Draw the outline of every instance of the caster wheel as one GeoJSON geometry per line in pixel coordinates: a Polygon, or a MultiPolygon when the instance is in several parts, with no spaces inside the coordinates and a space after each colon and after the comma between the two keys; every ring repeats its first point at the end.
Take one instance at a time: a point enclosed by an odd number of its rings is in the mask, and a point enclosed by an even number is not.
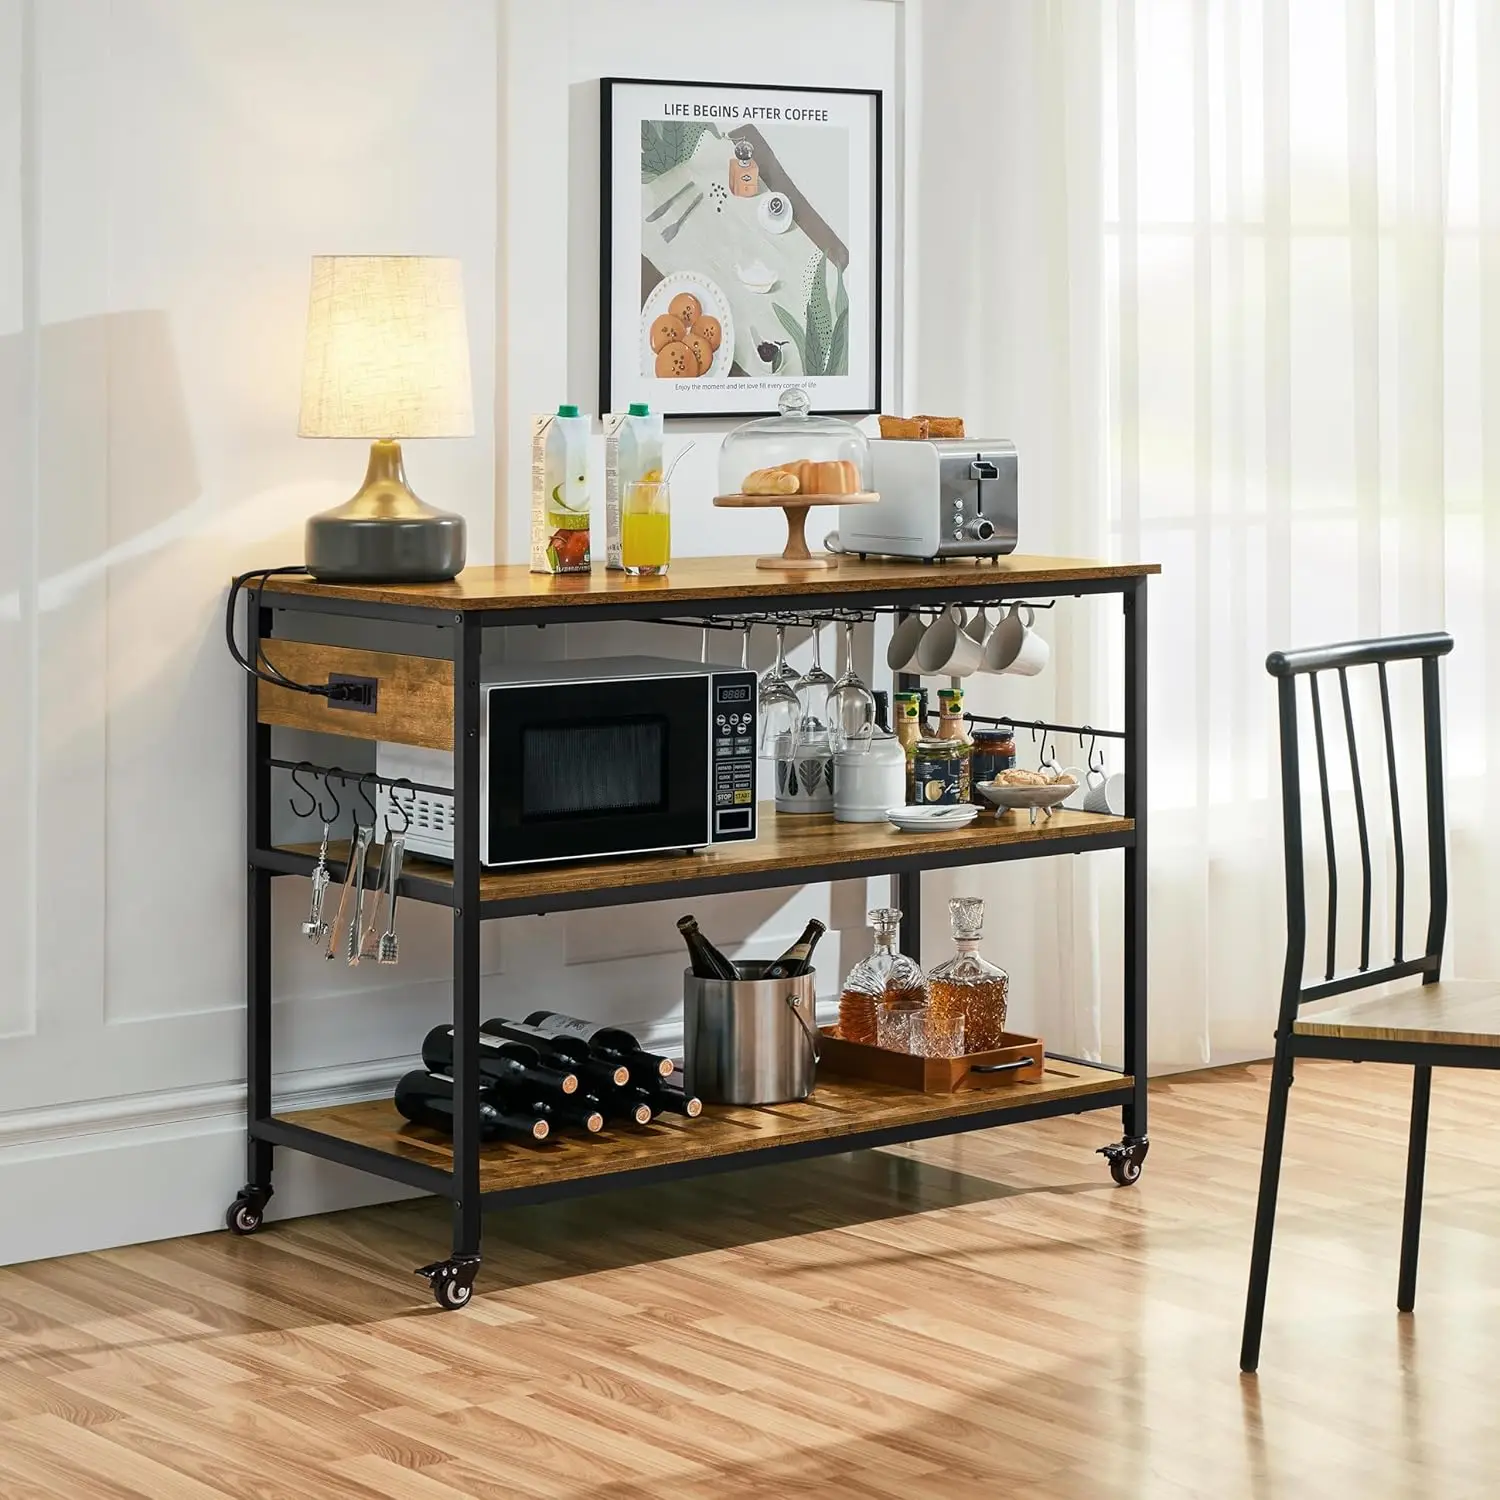
{"type": "Polygon", "coordinates": [[[457,1257],[421,1268],[415,1274],[427,1278],[437,1307],[446,1310],[457,1310],[466,1306],[472,1297],[473,1285],[480,1263],[478,1255],[457,1257]]]}
{"type": "Polygon", "coordinates": [[[435,1277],[432,1283],[433,1296],[438,1306],[446,1310],[457,1310],[466,1305],[472,1294],[472,1285],[452,1276],[435,1277]]]}
{"type": "Polygon", "coordinates": [[[1143,1163],[1149,1149],[1149,1140],[1144,1137],[1123,1140],[1097,1149],[1106,1158],[1113,1181],[1119,1186],[1132,1186],[1139,1180],[1143,1163]]]}
{"type": "Polygon", "coordinates": [[[238,1236],[245,1236],[255,1233],[262,1227],[264,1220],[263,1208],[250,1200],[242,1197],[236,1199],[227,1211],[225,1219],[226,1226],[230,1232],[238,1236]]]}

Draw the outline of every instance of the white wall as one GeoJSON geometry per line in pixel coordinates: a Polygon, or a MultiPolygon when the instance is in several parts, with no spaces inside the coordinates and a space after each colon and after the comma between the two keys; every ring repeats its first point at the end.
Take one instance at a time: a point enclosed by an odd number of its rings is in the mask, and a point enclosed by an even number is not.
{"type": "MultiPolygon", "coordinates": [[[[350,492],[362,471],[359,446],[294,437],[309,256],[340,251],[448,253],[464,261],[478,420],[473,441],[411,445],[407,463],[418,492],[468,516],[473,561],[524,556],[528,415],[568,398],[595,405],[598,76],[678,74],[686,34],[713,77],[881,87],[895,189],[903,6],[882,0],[756,0],[752,26],[741,4],[672,0],[269,0],[230,7],[178,0],[0,0],[0,1113],[0,1262],[211,1228],[242,1179],[243,1029],[242,688],[220,638],[225,579],[233,570],[300,558],[300,521],[350,492]]],[[[447,929],[438,914],[407,906],[397,972],[330,971],[294,933],[306,885],[277,881],[277,1092],[295,1107],[384,1086],[446,1006],[447,929]]],[[[667,909],[647,908],[516,922],[486,935],[489,996],[560,999],[674,1033],[680,964],[667,909]]],[[[812,910],[859,929],[866,891],[855,884],[826,893],[767,893],[698,903],[718,935],[776,949],[812,910]]],[[[708,509],[720,427],[695,426],[674,534],[682,553],[779,548],[774,524],[708,509]]],[[[281,1153],[274,1210],[290,1213],[391,1194],[387,1186],[281,1153]]],[[[897,309],[899,239],[892,244],[887,306],[897,309]]]]}

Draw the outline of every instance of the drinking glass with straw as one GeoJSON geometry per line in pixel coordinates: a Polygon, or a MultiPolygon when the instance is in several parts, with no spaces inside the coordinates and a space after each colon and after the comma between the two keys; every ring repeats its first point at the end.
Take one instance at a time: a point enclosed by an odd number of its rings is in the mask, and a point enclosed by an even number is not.
{"type": "Polygon", "coordinates": [[[680,460],[695,445],[689,442],[675,457],[664,475],[656,480],[642,478],[627,486],[621,497],[621,563],[626,572],[634,576],[658,576],[668,573],[670,561],[670,480],[680,460]]]}

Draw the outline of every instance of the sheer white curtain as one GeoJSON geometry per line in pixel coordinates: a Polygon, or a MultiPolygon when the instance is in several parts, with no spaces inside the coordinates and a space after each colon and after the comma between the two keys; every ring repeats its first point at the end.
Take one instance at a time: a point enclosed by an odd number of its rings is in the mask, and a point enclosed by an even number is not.
{"type": "MultiPolygon", "coordinates": [[[[912,152],[915,217],[912,382],[915,409],[963,411],[973,430],[1014,436],[1022,457],[1022,549],[1152,559],[1164,568],[1151,593],[1152,1060],[1165,1069],[1269,1052],[1283,931],[1273,688],[1262,667],[1269,648],[1444,626],[1459,642],[1445,669],[1454,904],[1449,931],[1449,972],[1500,972],[1494,936],[1498,865],[1485,848],[1500,802],[1489,768],[1487,730],[1500,704],[1500,9],[1497,0],[1157,0],[1112,4],[1049,0],[921,0],[920,121],[912,152]]],[[[1100,856],[1005,873],[1006,941],[1018,948],[1037,1022],[1065,1046],[1115,1049],[1118,860],[1100,856]]],[[[1119,723],[1115,619],[1090,625],[1087,606],[1071,605],[1050,625],[1057,669],[1043,699],[1001,681],[978,690],[1003,709],[1119,723]]]]}

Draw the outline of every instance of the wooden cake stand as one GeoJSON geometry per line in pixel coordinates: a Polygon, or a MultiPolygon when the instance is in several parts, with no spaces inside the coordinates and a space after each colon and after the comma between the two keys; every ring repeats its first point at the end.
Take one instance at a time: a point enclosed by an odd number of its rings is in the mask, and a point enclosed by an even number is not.
{"type": "Polygon", "coordinates": [[[713,505],[727,508],[781,508],[785,511],[788,528],[788,539],[782,555],[756,558],[758,569],[793,571],[806,571],[837,568],[839,560],[833,553],[811,553],[805,538],[805,528],[808,510],[816,506],[841,506],[873,503],[879,499],[878,492],[855,492],[843,494],[778,495],[725,494],[714,497],[713,505]]]}

